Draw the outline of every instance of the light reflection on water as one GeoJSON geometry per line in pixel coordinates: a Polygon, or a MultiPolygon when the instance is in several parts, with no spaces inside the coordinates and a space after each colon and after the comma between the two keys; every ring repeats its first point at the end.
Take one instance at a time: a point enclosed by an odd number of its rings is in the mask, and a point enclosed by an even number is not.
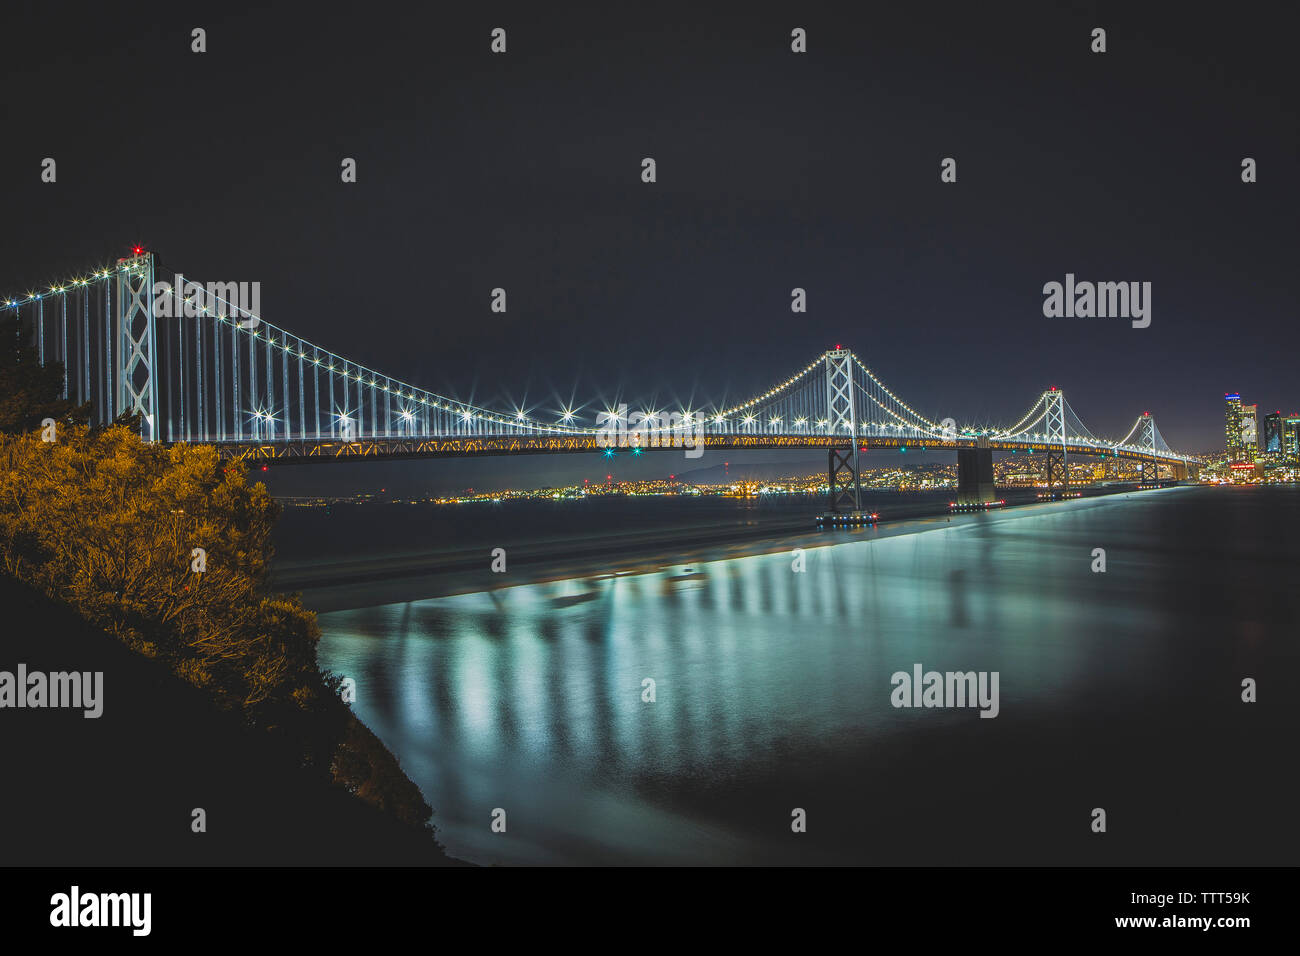
{"type": "MultiPolygon", "coordinates": [[[[907,795],[880,796],[881,780],[909,754],[959,761],[952,779],[983,785],[988,768],[1015,769],[1043,714],[1095,717],[1099,707],[1120,723],[1132,719],[1133,687],[1181,667],[1176,637],[1187,632],[1167,591],[1176,574],[1136,543],[1168,521],[1182,489],[1144,499],[1098,499],[975,517],[935,530],[809,549],[804,573],[794,572],[787,552],[672,567],[644,575],[606,575],[321,615],[321,662],[357,681],[356,712],[396,754],[435,809],[440,838],[451,854],[481,863],[867,861],[866,824],[847,826],[841,838],[789,843],[789,807],[824,802],[841,815],[870,801],[896,800],[891,813],[906,813],[907,795]],[[920,662],[927,670],[1000,671],[1000,718],[982,721],[975,710],[907,710],[890,707],[890,675],[920,662]],[[1090,550],[1100,540],[1110,546],[1107,574],[1090,573],[1090,550]],[[488,827],[495,807],[507,810],[507,833],[494,835],[488,827]],[[655,680],[656,702],[641,700],[646,677],[655,680]]],[[[1069,760],[1017,786],[1066,786],[1069,760]]],[[[950,862],[939,853],[913,862],[950,862]]]]}

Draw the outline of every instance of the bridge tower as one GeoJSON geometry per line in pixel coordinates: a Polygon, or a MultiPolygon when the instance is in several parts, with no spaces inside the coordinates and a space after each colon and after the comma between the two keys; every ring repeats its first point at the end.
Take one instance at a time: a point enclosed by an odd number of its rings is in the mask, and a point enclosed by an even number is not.
{"type": "Polygon", "coordinates": [[[1150,457],[1142,458],[1142,483],[1154,483],[1159,481],[1159,462],[1156,456],[1157,448],[1155,422],[1148,412],[1144,412],[1142,417],[1139,421],[1139,428],[1137,444],[1142,448],[1150,452],[1150,457]]]}
{"type": "Polygon", "coordinates": [[[1047,488],[1049,497],[1055,494],[1056,486],[1059,479],[1062,491],[1068,491],[1069,487],[1067,441],[1064,393],[1054,387],[1042,394],[1045,405],[1044,419],[1046,446],[1046,460],[1045,471],[1047,488]]]}
{"type": "Polygon", "coordinates": [[[827,351],[824,355],[829,433],[832,440],[828,452],[828,466],[830,513],[851,521],[860,519],[862,514],[860,480],[858,431],[853,377],[854,363],[852,353],[844,348],[827,351]],[[838,447],[836,439],[847,434],[849,448],[838,447]]]}
{"type": "Polygon", "coordinates": [[[114,353],[117,358],[116,367],[109,369],[116,379],[111,418],[126,413],[139,413],[141,421],[141,437],[147,441],[157,441],[160,436],[160,419],[157,392],[157,352],[154,319],[154,265],[152,253],[137,249],[133,256],[119,260],[116,282],[116,306],[113,331],[114,353]]]}

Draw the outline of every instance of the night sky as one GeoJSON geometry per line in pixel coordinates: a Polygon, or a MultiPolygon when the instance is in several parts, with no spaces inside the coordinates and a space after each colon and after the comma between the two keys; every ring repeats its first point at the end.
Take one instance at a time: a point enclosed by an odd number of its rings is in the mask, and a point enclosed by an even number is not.
{"type": "Polygon", "coordinates": [[[572,401],[590,423],[600,402],[732,403],[781,380],[838,342],[852,348],[905,400],[933,419],[1014,422],[1046,386],[1058,385],[1093,432],[1119,437],[1148,409],[1173,447],[1195,453],[1223,448],[1222,393],[1235,390],[1263,411],[1300,409],[1296,367],[1297,140],[1294,30],[1276,5],[1082,4],[830,5],[667,5],[358,5],[240,13],[225,5],[103,5],[85,11],[54,4],[6,11],[3,295],[21,293],[111,262],[137,240],[156,252],[159,278],[261,282],[265,318],[406,382],[507,409],[521,404],[544,418],[572,401]],[[1082,280],[1152,282],[1153,320],[1044,318],[1042,286],[1070,272],[1082,280]],[[490,30],[506,28],[508,53],[490,53],[490,30]],[[340,183],[342,158],[357,159],[358,183],[340,183]],[[508,313],[488,310],[493,287],[507,289],[508,313]],[[1093,27],[1106,28],[1108,53],[1089,52],[1093,27]],[[807,289],[808,314],[791,314],[790,292],[807,289]],[[194,26],[206,28],[208,53],[189,52],[194,26]],[[808,53],[790,52],[792,28],[807,29],[808,53]],[[942,158],[957,159],[957,183],[940,183],[942,158]],[[57,159],[58,183],[39,181],[45,156],[57,159]],[[656,159],[658,182],[641,183],[641,158],[656,159]],[[1241,160],[1256,159],[1259,182],[1241,182],[1241,160]]]}

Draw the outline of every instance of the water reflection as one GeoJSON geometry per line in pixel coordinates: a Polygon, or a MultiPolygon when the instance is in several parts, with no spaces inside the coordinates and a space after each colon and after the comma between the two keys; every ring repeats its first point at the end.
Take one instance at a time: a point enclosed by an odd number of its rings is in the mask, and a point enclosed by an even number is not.
{"type": "MultiPolygon", "coordinates": [[[[1157,492],[1144,508],[1116,500],[1086,501],[944,524],[931,531],[809,549],[800,573],[787,552],[676,566],[637,576],[613,574],[322,615],[322,662],[357,680],[359,714],[393,750],[436,809],[441,838],[453,854],[480,862],[721,862],[865,860],[870,818],[793,847],[785,837],[788,807],[821,801],[840,814],[879,804],[904,815],[919,799],[881,781],[917,760],[916,794],[952,783],[979,791],[1006,784],[1008,793],[1063,786],[1083,758],[1039,753],[1043,720],[1131,720],[1136,698],[1119,694],[1138,676],[1186,666],[1163,635],[1188,623],[1160,588],[1171,573],[1166,563],[1132,558],[1162,514],[1157,492]],[[889,705],[890,674],[919,662],[927,669],[1001,672],[1001,717],[980,721],[975,710],[897,710],[889,705]],[[1100,534],[1112,545],[1108,575],[1090,574],[1090,549],[1100,534]],[[488,824],[495,807],[507,810],[507,833],[493,835],[488,824]],[[655,680],[655,702],[642,701],[644,679],[655,680]]],[[[957,795],[953,807],[983,806],[976,797],[957,795]]],[[[950,862],[942,847],[920,862],[950,862]]],[[[1030,819],[1012,805],[1007,825],[1030,819]]]]}

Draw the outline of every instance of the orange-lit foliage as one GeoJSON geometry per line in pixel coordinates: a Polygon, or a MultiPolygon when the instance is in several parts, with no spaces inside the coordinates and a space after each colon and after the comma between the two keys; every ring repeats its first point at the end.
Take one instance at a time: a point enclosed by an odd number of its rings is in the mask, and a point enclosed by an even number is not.
{"type": "Polygon", "coordinates": [[[143,654],[165,661],[175,674],[206,691],[220,708],[240,713],[249,727],[274,736],[302,763],[412,824],[423,824],[432,814],[416,788],[401,772],[392,756],[336,697],[338,678],[320,673],[315,653],[319,632],[314,615],[294,597],[265,593],[271,534],[279,508],[261,483],[249,485],[243,465],[220,461],[213,447],[179,444],[166,448],[145,443],[127,426],[94,430],[64,421],[57,426],[54,441],[43,441],[40,432],[0,436],[0,565],[7,573],[76,608],[87,619],[143,654]],[[195,571],[196,549],[204,549],[205,569],[195,571]]]}

